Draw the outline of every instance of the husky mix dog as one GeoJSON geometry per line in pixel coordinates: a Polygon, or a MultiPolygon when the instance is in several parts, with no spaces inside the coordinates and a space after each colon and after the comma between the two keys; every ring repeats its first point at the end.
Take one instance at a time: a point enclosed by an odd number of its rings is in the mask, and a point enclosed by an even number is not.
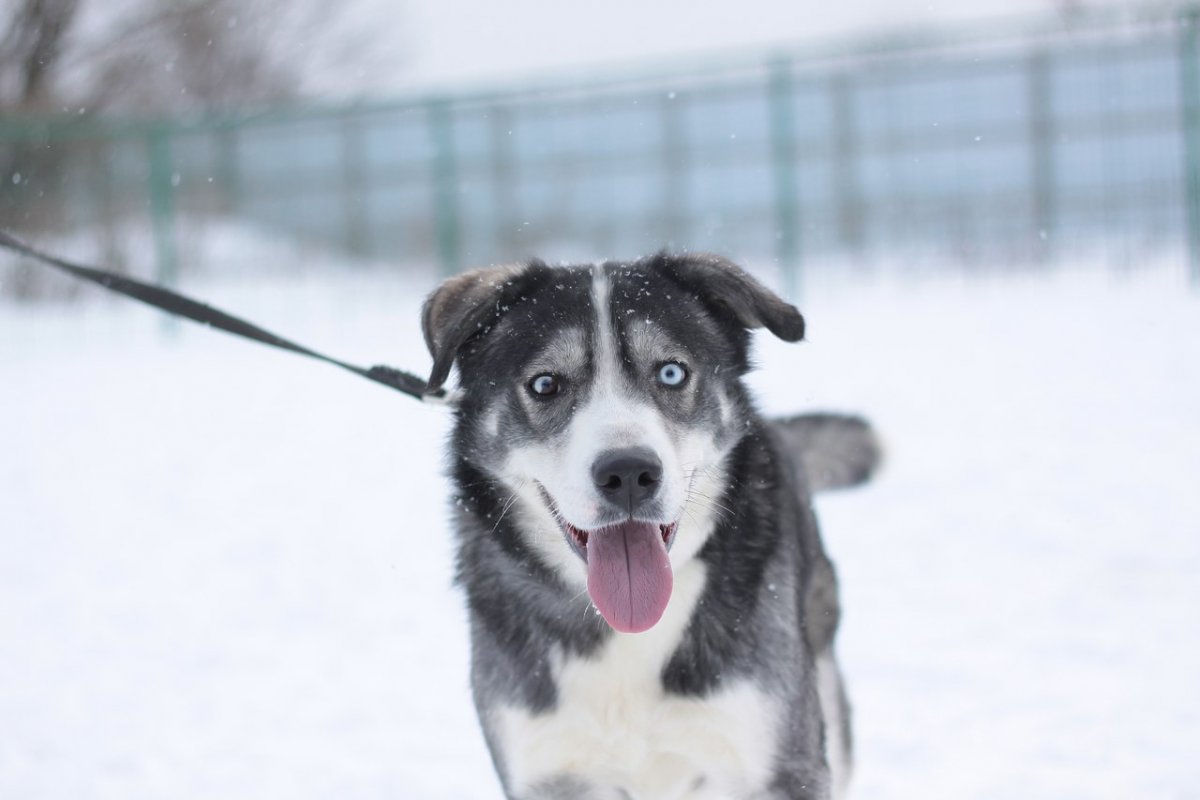
{"type": "Polygon", "coordinates": [[[801,314],[734,264],[715,256],[662,254],[634,262],[564,267],[531,264],[474,271],[444,283],[425,303],[422,327],[434,361],[430,385],[439,388],[457,363],[459,380],[450,467],[457,491],[458,579],[467,594],[472,638],[472,688],[478,715],[506,796],[523,800],[673,800],[677,798],[825,798],[839,794],[851,760],[848,709],[832,646],[839,613],[834,572],[822,548],[810,500],[813,490],[859,483],[873,470],[878,452],[870,429],[858,419],[824,414],[769,421],[757,413],[741,380],[749,368],[750,330],[763,327],[788,342],[803,338],[801,314]]]}

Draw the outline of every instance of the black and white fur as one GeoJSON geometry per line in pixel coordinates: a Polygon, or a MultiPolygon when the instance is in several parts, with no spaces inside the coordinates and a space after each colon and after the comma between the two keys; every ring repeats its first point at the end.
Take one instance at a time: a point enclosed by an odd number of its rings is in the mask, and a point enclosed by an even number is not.
{"type": "Polygon", "coordinates": [[[832,647],[839,612],[834,572],[822,548],[810,501],[811,490],[858,483],[872,470],[879,454],[869,427],[854,419],[826,415],[769,421],[758,415],[740,379],[749,370],[749,330],[764,327],[789,342],[804,337],[801,314],[729,261],[714,256],[660,255],[634,262],[557,268],[538,263],[470,272],[447,282],[426,301],[422,324],[434,362],[430,387],[442,386],[457,363],[459,379],[450,465],[457,492],[458,574],[470,611],[473,699],[506,796],[523,800],[673,800],[677,798],[826,798],[840,794],[851,759],[848,709],[832,647]],[[623,525],[658,526],[668,550],[673,587],[660,618],[642,633],[620,633],[598,614],[589,595],[588,550],[623,525]],[[634,474],[647,486],[618,496],[596,471],[607,454],[632,452],[659,465],[634,474]],[[671,386],[678,373],[666,363],[683,367],[687,380],[671,386]]]}

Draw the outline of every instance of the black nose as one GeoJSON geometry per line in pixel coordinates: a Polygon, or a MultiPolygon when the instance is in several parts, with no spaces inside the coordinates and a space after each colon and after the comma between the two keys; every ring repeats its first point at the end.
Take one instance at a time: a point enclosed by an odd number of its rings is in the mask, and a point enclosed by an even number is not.
{"type": "Polygon", "coordinates": [[[594,462],[592,471],[594,483],[602,495],[615,505],[631,514],[656,494],[662,478],[662,464],[656,454],[648,448],[631,448],[603,452],[594,462]]]}

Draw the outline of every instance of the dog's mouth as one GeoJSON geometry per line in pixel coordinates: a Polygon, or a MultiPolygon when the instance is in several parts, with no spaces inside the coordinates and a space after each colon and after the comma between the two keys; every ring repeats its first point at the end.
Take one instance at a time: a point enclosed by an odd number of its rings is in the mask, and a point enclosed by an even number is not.
{"type": "Polygon", "coordinates": [[[678,529],[678,521],[666,523],[650,522],[631,519],[590,530],[581,529],[564,520],[547,493],[546,498],[569,544],[587,565],[587,590],[593,604],[612,628],[623,633],[640,633],[653,627],[661,618],[669,601],[673,586],[673,575],[668,553],[678,529]]]}
{"type": "Polygon", "coordinates": [[[560,521],[568,540],[587,563],[587,589],[593,603],[611,627],[622,633],[640,633],[654,626],[661,618],[669,601],[673,586],[673,576],[667,548],[673,540],[677,526],[676,521],[668,524],[630,520],[588,531],[560,521]]]}
{"type": "MultiPolygon", "coordinates": [[[[588,559],[588,544],[591,532],[575,527],[558,516],[560,525],[573,549],[586,563],[588,559]]],[[[658,523],[659,534],[663,542],[664,547],[669,551],[673,543],[678,526],[678,522],[658,523]]],[[[597,530],[601,532],[630,523],[621,523],[617,525],[611,525],[597,530]]],[[[635,524],[648,524],[638,522],[635,524]]]]}

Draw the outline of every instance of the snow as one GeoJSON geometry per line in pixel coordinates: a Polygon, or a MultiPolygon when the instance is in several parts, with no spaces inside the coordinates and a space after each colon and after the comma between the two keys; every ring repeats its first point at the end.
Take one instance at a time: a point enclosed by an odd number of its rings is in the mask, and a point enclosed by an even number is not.
{"type": "MultiPolygon", "coordinates": [[[[90,291],[84,304],[0,307],[0,798],[499,797],[469,701],[465,616],[454,588],[443,461],[446,414],[324,366],[188,325],[166,334],[153,312],[90,291]]],[[[852,796],[952,798],[1186,797],[1200,781],[1195,733],[1200,727],[1200,587],[1200,425],[1200,301],[1175,270],[1152,268],[1132,276],[1085,269],[965,279],[929,271],[918,277],[812,275],[804,286],[810,341],[796,346],[758,338],[760,363],[752,385],[772,413],[825,408],[859,411],[873,418],[888,444],[888,467],[868,488],[820,497],[818,511],[843,583],[845,617],[840,652],[854,702],[858,754],[852,796]]],[[[342,357],[421,370],[427,365],[417,325],[419,301],[432,282],[369,270],[248,281],[215,275],[185,288],[292,338],[342,357]]]]}

